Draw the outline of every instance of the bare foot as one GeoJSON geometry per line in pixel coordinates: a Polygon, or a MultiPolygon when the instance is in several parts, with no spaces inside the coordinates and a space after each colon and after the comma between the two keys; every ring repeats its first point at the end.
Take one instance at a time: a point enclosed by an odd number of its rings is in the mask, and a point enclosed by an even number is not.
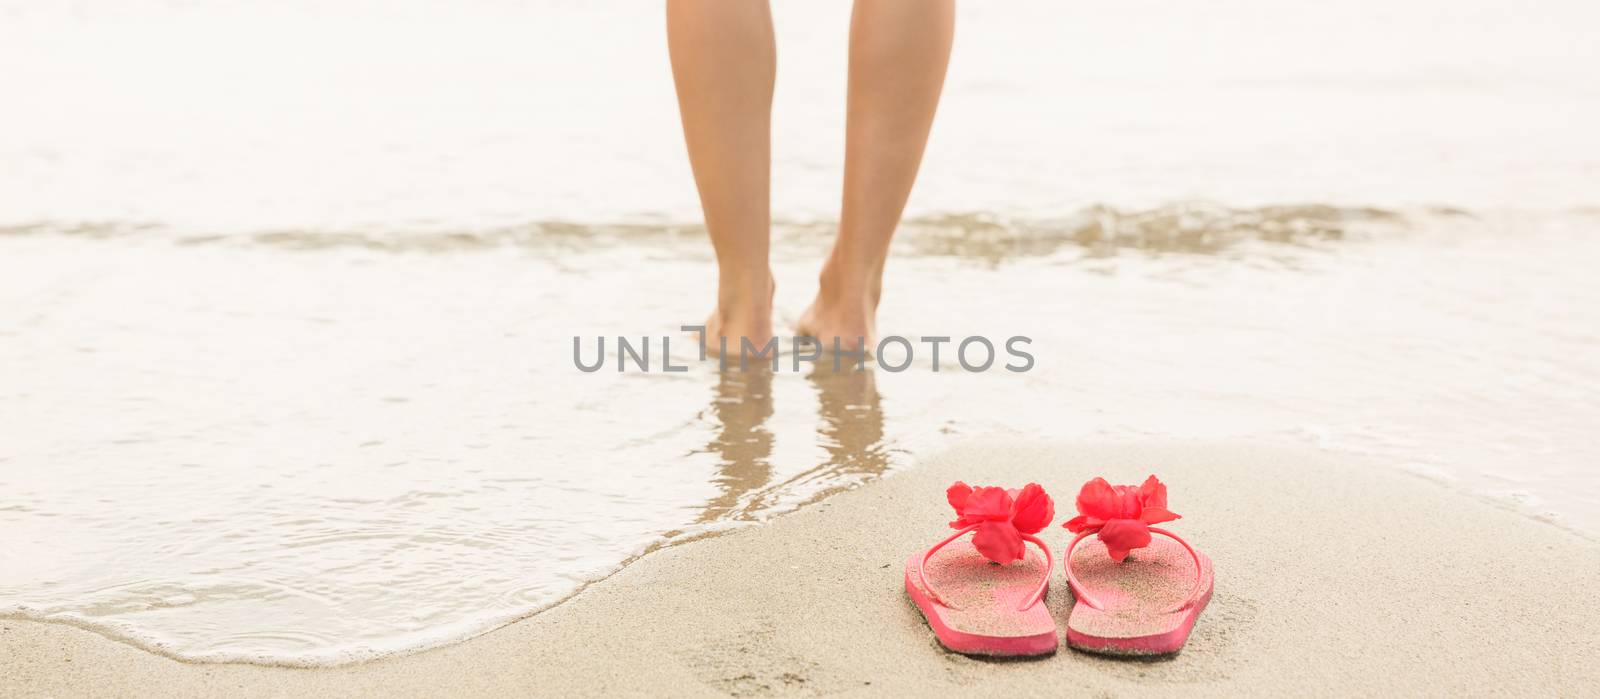
{"type": "Polygon", "coordinates": [[[775,293],[775,283],[769,272],[765,278],[748,284],[728,283],[719,285],[718,304],[705,322],[706,329],[703,338],[706,356],[718,356],[724,346],[729,356],[738,356],[744,340],[748,340],[758,353],[773,338],[772,325],[772,304],[775,293]]]}
{"type": "Polygon", "coordinates": [[[842,352],[873,351],[876,339],[875,314],[878,300],[876,293],[862,293],[846,291],[847,285],[833,284],[825,274],[817,297],[796,323],[795,328],[797,335],[817,338],[824,351],[833,351],[837,339],[837,349],[842,352]]]}

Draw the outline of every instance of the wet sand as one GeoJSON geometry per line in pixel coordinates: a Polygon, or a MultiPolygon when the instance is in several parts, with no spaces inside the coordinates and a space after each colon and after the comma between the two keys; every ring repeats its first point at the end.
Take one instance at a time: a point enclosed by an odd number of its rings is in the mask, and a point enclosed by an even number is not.
{"type": "MultiPolygon", "coordinates": [[[[1600,620],[1591,589],[1600,572],[1600,544],[1384,467],[1303,449],[1218,442],[1153,441],[1141,443],[1039,445],[969,444],[931,459],[925,464],[760,526],[663,550],[590,587],[563,605],[497,631],[446,648],[358,665],[316,669],[181,663],[65,625],[0,621],[0,694],[11,696],[116,694],[375,695],[626,693],[655,695],[980,692],[1153,694],[1578,694],[1600,685],[1600,649],[1591,642],[1600,620]],[[941,491],[952,479],[1009,484],[1040,480],[1058,500],[1058,523],[1069,516],[1076,485],[1095,473],[1131,483],[1153,470],[1170,484],[1172,508],[1186,517],[1172,526],[1215,560],[1217,594],[1181,655],[1152,661],[1109,660],[1068,650],[1038,661],[996,662],[971,659],[941,651],[900,585],[905,554],[938,539],[949,516],[941,491]]],[[[1049,601],[1060,619],[1071,602],[1058,569],[1049,601]]],[[[1053,524],[1045,540],[1064,546],[1066,533],[1053,524]]]]}

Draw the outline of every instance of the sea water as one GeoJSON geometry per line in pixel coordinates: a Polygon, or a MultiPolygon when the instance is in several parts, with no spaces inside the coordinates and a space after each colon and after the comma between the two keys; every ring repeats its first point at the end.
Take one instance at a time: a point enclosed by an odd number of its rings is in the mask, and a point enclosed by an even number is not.
{"type": "MultiPolygon", "coordinates": [[[[1299,443],[1356,455],[1591,537],[1600,531],[1600,129],[1595,3],[1545,3],[1536,14],[1491,2],[1215,3],[963,3],[945,100],[887,277],[879,328],[888,335],[1031,337],[1032,370],[968,372],[918,351],[905,371],[722,371],[690,360],[686,372],[579,371],[572,338],[672,338],[675,358],[693,359],[679,327],[707,314],[715,275],[681,141],[656,2],[0,3],[0,537],[0,615],[72,623],[181,659],[324,665],[447,643],[540,611],[657,547],[760,521],[904,467],[944,445],[970,440],[1206,438],[1299,443]]],[[[839,201],[848,3],[778,5],[779,67],[774,124],[774,251],[779,321],[792,320],[809,300],[839,201]]]]}

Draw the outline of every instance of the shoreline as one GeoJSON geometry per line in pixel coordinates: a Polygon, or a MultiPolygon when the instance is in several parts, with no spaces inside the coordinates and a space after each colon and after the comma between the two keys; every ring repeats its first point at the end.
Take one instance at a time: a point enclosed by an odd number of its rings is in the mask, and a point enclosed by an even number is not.
{"type": "MultiPolygon", "coordinates": [[[[1308,448],[1174,440],[1014,447],[971,443],[763,524],[659,549],[532,616],[460,642],[354,664],[314,668],[181,662],[70,624],[0,620],[0,691],[21,696],[126,692],[173,694],[403,694],[541,692],[695,694],[893,693],[965,686],[1057,687],[1122,694],[1183,687],[1185,692],[1354,693],[1543,690],[1569,693],[1600,682],[1600,651],[1569,641],[1600,626],[1600,611],[1588,605],[1600,547],[1584,536],[1396,469],[1308,448]],[[1077,485],[1094,474],[1132,483],[1152,470],[1171,485],[1173,509],[1186,516],[1173,527],[1213,558],[1218,570],[1217,593],[1182,654],[1161,660],[1129,663],[1063,649],[1051,659],[996,663],[942,651],[899,585],[904,555],[941,537],[948,514],[942,491],[951,480],[1012,485],[1039,480],[1057,501],[1057,520],[1041,536],[1059,548],[1077,485]]],[[[1071,598],[1057,569],[1048,603],[1062,621],[1071,598]]]]}

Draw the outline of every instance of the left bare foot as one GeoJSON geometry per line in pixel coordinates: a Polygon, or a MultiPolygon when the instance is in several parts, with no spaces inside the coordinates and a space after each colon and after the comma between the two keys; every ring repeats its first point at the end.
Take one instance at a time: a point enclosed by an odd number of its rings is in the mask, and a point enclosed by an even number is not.
{"type": "Polygon", "coordinates": [[[724,284],[727,288],[719,288],[718,304],[706,321],[702,339],[707,356],[718,356],[724,343],[730,356],[738,356],[743,343],[748,340],[758,352],[773,338],[771,316],[775,285],[770,272],[764,276],[744,285],[724,284]]]}

